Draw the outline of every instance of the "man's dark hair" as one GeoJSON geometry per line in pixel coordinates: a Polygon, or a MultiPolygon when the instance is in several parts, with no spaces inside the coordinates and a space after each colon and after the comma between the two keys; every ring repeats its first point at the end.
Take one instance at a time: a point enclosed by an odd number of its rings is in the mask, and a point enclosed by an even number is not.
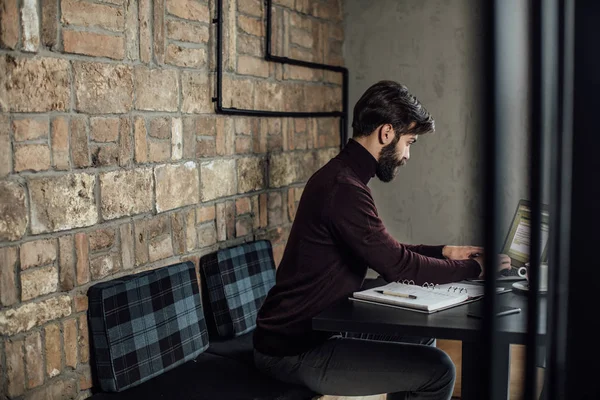
{"type": "Polygon", "coordinates": [[[406,86],[393,81],[380,81],[366,90],[354,107],[352,128],[354,137],[366,137],[381,125],[390,123],[394,129],[397,137],[406,134],[424,134],[435,130],[434,121],[429,113],[412,94],[410,94],[406,86]],[[414,126],[409,132],[409,126],[414,122],[414,126]]]}

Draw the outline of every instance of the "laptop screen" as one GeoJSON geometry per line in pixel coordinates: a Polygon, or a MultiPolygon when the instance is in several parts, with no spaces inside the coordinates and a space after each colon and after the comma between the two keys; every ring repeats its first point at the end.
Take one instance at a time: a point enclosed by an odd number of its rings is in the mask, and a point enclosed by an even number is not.
{"type": "MultiPolygon", "coordinates": [[[[531,215],[529,203],[525,200],[521,200],[518,206],[509,231],[504,244],[503,253],[508,255],[512,260],[512,265],[518,267],[522,266],[529,261],[529,250],[531,234],[531,215]]],[[[542,252],[542,262],[547,262],[547,258],[549,230],[549,214],[546,206],[542,208],[542,227],[541,231],[542,240],[541,244],[542,252]]]]}

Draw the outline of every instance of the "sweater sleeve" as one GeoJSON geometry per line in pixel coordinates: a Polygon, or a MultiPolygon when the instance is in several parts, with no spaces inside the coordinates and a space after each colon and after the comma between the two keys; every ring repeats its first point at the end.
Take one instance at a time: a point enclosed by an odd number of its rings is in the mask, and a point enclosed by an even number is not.
{"type": "Polygon", "coordinates": [[[448,283],[476,277],[480,274],[480,265],[474,260],[448,260],[429,257],[413,250],[418,250],[432,254],[431,248],[408,246],[399,243],[389,234],[378,215],[372,196],[367,189],[351,183],[342,183],[335,186],[325,213],[329,216],[328,223],[334,239],[339,243],[340,247],[349,251],[382,276],[388,282],[406,279],[413,280],[416,284],[431,283],[448,283]]]}
{"type": "Polygon", "coordinates": [[[425,245],[421,244],[417,245],[406,245],[407,249],[419,254],[429,257],[440,259],[444,259],[445,258],[442,253],[444,245],[425,245]]]}

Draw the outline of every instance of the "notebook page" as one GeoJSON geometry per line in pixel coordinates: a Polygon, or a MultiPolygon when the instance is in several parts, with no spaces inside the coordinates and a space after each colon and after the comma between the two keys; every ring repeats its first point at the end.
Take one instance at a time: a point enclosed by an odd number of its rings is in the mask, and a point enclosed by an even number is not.
{"type": "Polygon", "coordinates": [[[468,300],[468,295],[465,293],[451,293],[446,291],[436,290],[414,285],[409,285],[395,282],[383,286],[353,293],[355,298],[396,305],[419,309],[429,311],[433,311],[439,308],[459,303],[468,300]],[[412,299],[383,294],[376,292],[382,290],[416,296],[416,299],[412,299]]]}
{"type": "MultiPolygon", "coordinates": [[[[458,282],[453,283],[440,285],[436,285],[436,290],[444,291],[450,293],[466,293],[470,298],[479,297],[484,295],[484,286],[480,285],[458,282]]],[[[505,290],[501,287],[497,287],[496,290],[499,292],[505,290]]]]}

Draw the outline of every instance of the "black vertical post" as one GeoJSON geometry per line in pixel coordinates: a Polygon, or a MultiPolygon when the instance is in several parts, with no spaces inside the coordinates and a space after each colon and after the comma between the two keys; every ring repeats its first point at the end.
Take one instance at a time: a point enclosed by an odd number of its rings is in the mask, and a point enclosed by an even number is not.
{"type": "Polygon", "coordinates": [[[600,234],[598,229],[600,225],[600,181],[598,177],[600,170],[600,135],[598,126],[598,115],[600,108],[600,53],[597,49],[600,38],[600,2],[596,0],[575,0],[574,29],[573,145],[572,160],[571,219],[570,262],[560,268],[569,268],[567,316],[567,348],[565,364],[566,377],[565,398],[582,399],[600,399],[600,385],[598,385],[598,360],[600,360],[600,348],[595,342],[596,333],[594,329],[598,316],[600,273],[600,261],[599,252],[600,234]]]}
{"type": "Polygon", "coordinates": [[[566,362],[568,309],[569,279],[570,237],[572,159],[573,97],[574,0],[558,0],[558,85],[557,120],[558,130],[551,137],[550,163],[551,167],[550,206],[550,232],[548,257],[549,267],[549,279],[546,350],[546,365],[544,385],[546,400],[568,398],[565,388],[566,376],[566,362]]]}
{"type": "Polygon", "coordinates": [[[484,209],[484,231],[485,265],[487,269],[485,276],[485,295],[483,300],[485,313],[483,321],[482,338],[483,347],[482,364],[486,370],[481,381],[477,382],[476,392],[479,398],[491,400],[499,400],[500,387],[507,382],[500,382],[497,365],[499,346],[495,346],[498,334],[495,313],[497,299],[495,292],[496,281],[495,277],[496,255],[500,252],[498,227],[499,209],[498,199],[499,173],[500,160],[498,156],[498,151],[501,146],[497,129],[498,105],[498,92],[497,88],[498,72],[496,60],[497,48],[497,0],[482,2],[483,38],[482,48],[484,52],[482,78],[480,97],[483,102],[483,156],[485,169],[483,187],[484,209]]]}
{"type": "Polygon", "coordinates": [[[537,351],[537,336],[539,301],[539,273],[541,257],[541,222],[543,149],[543,137],[550,127],[548,122],[549,118],[547,106],[553,94],[552,89],[548,88],[552,66],[548,58],[549,47],[545,46],[552,35],[547,23],[543,27],[543,19],[547,14],[555,0],[543,2],[539,0],[530,0],[530,44],[529,49],[530,69],[530,114],[531,138],[529,174],[531,213],[530,228],[531,236],[529,252],[529,266],[528,270],[529,282],[527,322],[526,361],[524,399],[534,400],[537,386],[537,373],[536,369],[537,351]]]}

